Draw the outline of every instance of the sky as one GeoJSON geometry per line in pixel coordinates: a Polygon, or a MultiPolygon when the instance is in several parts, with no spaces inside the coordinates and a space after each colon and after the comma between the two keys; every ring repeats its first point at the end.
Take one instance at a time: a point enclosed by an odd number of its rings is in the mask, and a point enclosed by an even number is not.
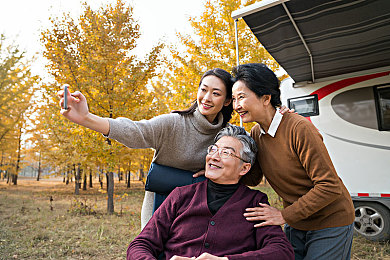
{"type": "MultiPolygon", "coordinates": [[[[33,73],[40,74],[44,73],[44,64],[45,60],[39,57],[39,54],[43,49],[40,42],[40,30],[50,27],[49,17],[61,16],[65,12],[70,12],[72,17],[77,18],[82,12],[81,3],[84,1],[78,0],[0,0],[0,32],[20,47],[20,49],[26,51],[28,58],[38,52],[37,59],[32,68],[33,73]]],[[[187,19],[191,16],[199,16],[203,10],[204,0],[123,0],[134,7],[134,17],[139,21],[141,36],[138,42],[137,52],[141,57],[148,53],[151,49],[160,39],[164,38],[169,42],[176,42],[175,32],[191,32],[191,27],[187,19]]],[[[115,2],[115,0],[85,0],[94,10],[103,5],[115,2]]]]}

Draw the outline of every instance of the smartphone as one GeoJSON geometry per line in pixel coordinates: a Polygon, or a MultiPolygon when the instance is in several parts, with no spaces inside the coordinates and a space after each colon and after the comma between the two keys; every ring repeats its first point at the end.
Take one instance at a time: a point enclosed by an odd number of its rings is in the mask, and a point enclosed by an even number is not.
{"type": "Polygon", "coordinates": [[[64,85],[64,109],[67,110],[68,110],[68,97],[67,99],[68,86],[66,85],[64,85]]]}

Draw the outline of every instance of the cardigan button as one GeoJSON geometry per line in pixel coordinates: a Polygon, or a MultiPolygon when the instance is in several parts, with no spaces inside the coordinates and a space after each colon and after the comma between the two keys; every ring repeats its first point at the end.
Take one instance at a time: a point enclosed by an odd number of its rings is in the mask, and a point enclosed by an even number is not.
{"type": "Polygon", "coordinates": [[[210,223],[213,227],[215,225],[215,221],[211,221],[210,223]]]}
{"type": "Polygon", "coordinates": [[[210,246],[210,244],[206,242],[204,245],[205,248],[209,248],[210,246]]]}

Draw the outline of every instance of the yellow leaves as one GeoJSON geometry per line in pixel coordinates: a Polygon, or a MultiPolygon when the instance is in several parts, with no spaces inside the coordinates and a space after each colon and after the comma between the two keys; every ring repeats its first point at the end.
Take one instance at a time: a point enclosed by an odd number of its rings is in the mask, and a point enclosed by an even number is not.
{"type": "MultiPolygon", "coordinates": [[[[79,90],[86,96],[90,111],[100,116],[115,118],[119,116],[125,116],[135,120],[153,116],[150,109],[153,98],[146,85],[156,74],[156,69],[160,63],[160,53],[163,45],[157,44],[144,60],[139,60],[134,56],[130,55],[130,51],[136,47],[136,42],[140,35],[139,26],[133,17],[133,9],[123,1],[119,0],[115,3],[103,6],[97,10],[93,10],[87,3],[83,3],[83,12],[77,20],[66,14],[61,17],[51,19],[51,27],[42,33],[42,42],[45,48],[44,55],[49,61],[48,70],[55,78],[57,84],[44,86],[49,96],[47,100],[48,105],[41,110],[45,125],[50,145],[57,148],[65,155],[83,163],[100,162],[111,168],[117,164],[121,155],[129,152],[113,141],[110,146],[103,136],[65,121],[59,114],[58,100],[54,95],[54,88],[59,89],[60,84],[69,84],[72,91],[79,90]]],[[[53,157],[52,164],[56,163],[53,157]]]]}
{"type": "Polygon", "coordinates": [[[128,195],[129,194],[125,193],[121,195],[115,194],[113,195],[114,199],[118,201],[119,202],[120,202],[128,197],[128,195]]]}
{"type": "Polygon", "coordinates": [[[0,150],[2,154],[2,158],[6,158],[7,162],[2,162],[12,166],[13,169],[18,163],[21,155],[21,141],[22,135],[25,131],[28,115],[31,111],[29,109],[32,103],[32,97],[37,87],[38,77],[31,75],[29,61],[25,60],[24,53],[19,50],[17,46],[7,45],[5,36],[1,34],[0,39],[0,150]]]}
{"type": "Polygon", "coordinates": [[[104,189],[99,188],[98,191],[103,194],[106,194],[108,192],[104,189]]]}

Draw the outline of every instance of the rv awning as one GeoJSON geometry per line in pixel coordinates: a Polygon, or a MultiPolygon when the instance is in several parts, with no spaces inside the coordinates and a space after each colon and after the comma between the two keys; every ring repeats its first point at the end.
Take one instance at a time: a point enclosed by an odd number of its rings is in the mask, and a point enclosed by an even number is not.
{"type": "Polygon", "coordinates": [[[234,19],[243,18],[254,34],[265,48],[296,82],[310,81],[358,71],[382,67],[390,66],[390,0],[268,0],[264,0],[231,13],[234,19]]]}

